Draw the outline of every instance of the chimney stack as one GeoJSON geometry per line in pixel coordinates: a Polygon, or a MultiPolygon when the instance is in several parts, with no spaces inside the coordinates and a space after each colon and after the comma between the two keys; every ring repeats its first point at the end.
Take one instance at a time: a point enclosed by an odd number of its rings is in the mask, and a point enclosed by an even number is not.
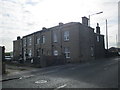
{"type": "Polygon", "coordinates": [[[96,33],[100,34],[100,30],[99,23],[97,23],[96,32],[96,33]]]}
{"type": "Polygon", "coordinates": [[[47,28],[46,27],[42,27],[42,30],[47,30],[47,28]]]}
{"type": "Polygon", "coordinates": [[[21,39],[19,35],[17,38],[17,40],[20,40],[21,39]]]}
{"type": "Polygon", "coordinates": [[[82,24],[88,26],[88,21],[89,19],[88,18],[84,16],[83,18],[82,16],[82,24]]]}
{"type": "Polygon", "coordinates": [[[64,24],[61,22],[60,21],[59,26],[62,26],[64,24]]]}

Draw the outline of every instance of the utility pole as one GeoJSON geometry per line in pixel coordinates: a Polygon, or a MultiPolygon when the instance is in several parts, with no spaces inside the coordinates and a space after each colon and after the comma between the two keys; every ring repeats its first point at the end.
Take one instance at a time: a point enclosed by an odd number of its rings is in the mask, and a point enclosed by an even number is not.
{"type": "Polygon", "coordinates": [[[117,38],[117,33],[116,35],[116,48],[117,46],[118,41],[117,38]]]}
{"type": "Polygon", "coordinates": [[[108,30],[107,25],[107,18],[106,21],[106,47],[108,51],[108,31],[107,28],[108,30]]]}
{"type": "Polygon", "coordinates": [[[94,15],[104,13],[102,12],[104,11],[100,12],[89,15],[89,27],[90,25],[90,17],[94,15]]]}

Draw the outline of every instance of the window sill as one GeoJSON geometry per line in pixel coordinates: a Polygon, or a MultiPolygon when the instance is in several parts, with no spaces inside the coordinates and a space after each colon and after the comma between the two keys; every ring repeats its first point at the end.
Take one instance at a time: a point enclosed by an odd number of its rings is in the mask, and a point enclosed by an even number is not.
{"type": "Polygon", "coordinates": [[[67,42],[71,40],[69,40],[64,40],[64,42],[67,42]]]}

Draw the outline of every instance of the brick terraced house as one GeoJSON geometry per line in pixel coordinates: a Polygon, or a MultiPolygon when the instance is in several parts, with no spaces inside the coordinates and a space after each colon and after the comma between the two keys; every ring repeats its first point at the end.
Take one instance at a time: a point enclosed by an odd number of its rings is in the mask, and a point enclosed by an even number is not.
{"type": "Polygon", "coordinates": [[[32,63],[36,63],[42,65],[49,62],[53,62],[55,64],[54,62],[57,61],[58,63],[61,61],[65,62],[69,62],[73,63],[76,62],[80,62],[94,60],[97,58],[101,58],[104,57],[105,53],[104,39],[104,35],[101,35],[100,32],[100,28],[98,23],[97,25],[95,34],[94,29],[88,26],[88,18],[84,17],[82,17],[82,23],[76,22],[72,22],[64,24],[63,23],[59,23],[59,24],[60,25],[49,28],[47,28],[43,27],[42,30],[38,31],[28,35],[21,37],[23,38],[18,38],[17,40],[13,41],[13,47],[14,55],[14,59],[18,60],[20,59],[18,58],[23,58],[19,60],[24,60],[23,61],[25,64],[25,62],[32,63]],[[54,61],[51,60],[55,59],[54,60],[54,61]]]}

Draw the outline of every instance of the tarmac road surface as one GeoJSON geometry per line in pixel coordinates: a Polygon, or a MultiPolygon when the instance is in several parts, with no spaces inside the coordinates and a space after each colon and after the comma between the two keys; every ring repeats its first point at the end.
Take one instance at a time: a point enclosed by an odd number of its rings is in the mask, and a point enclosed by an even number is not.
{"type": "Polygon", "coordinates": [[[54,88],[54,90],[57,90],[61,88],[118,88],[118,62],[120,58],[108,58],[110,59],[96,60],[91,62],[85,63],[74,64],[70,64],[55,66],[48,67],[44,68],[40,68],[39,70],[29,72],[19,75],[15,75],[11,77],[17,77],[17,78],[10,80],[3,81],[3,88],[54,88]]]}

